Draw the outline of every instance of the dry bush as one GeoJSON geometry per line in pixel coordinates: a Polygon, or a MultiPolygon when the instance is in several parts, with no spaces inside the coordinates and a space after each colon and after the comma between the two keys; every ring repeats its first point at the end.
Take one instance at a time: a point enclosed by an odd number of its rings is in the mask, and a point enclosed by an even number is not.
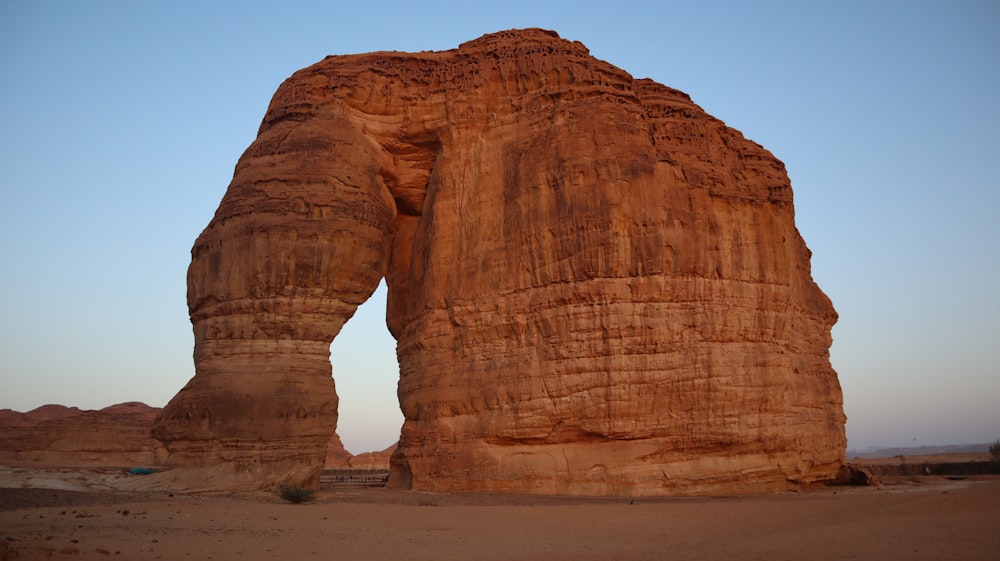
{"type": "Polygon", "coordinates": [[[279,486],[279,496],[283,499],[291,503],[296,504],[312,501],[315,495],[315,490],[308,489],[295,485],[285,485],[283,484],[279,486]]]}

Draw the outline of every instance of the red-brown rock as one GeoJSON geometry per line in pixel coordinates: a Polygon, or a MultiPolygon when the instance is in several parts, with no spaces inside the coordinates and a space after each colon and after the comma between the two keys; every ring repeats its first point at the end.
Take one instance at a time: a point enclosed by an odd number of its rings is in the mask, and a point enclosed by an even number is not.
{"type": "Polygon", "coordinates": [[[330,341],[385,276],[389,290],[387,324],[398,342],[399,396],[405,420],[389,484],[415,490],[648,495],[761,491],[834,477],[844,459],[845,440],[841,390],[828,355],[836,312],[810,276],[809,252],[795,227],[791,187],[783,165],[769,152],[703,111],[683,93],[592,58],[584,46],[539,29],[487,35],[451,51],[333,56],[294,74],[278,90],[213,219],[195,243],[189,275],[189,306],[195,334],[196,375],[164,410],[155,430],[180,473],[212,472],[214,486],[267,486],[284,480],[316,486],[338,408],[328,357],[330,341]]]}
{"type": "Polygon", "coordinates": [[[379,451],[366,452],[353,456],[350,460],[350,467],[356,469],[383,470],[389,470],[391,458],[397,447],[396,443],[383,450],[379,451]]]}
{"type": "Polygon", "coordinates": [[[152,466],[161,464],[167,455],[161,444],[151,437],[151,426],[160,410],[137,402],[128,402],[94,411],[56,405],[47,405],[25,413],[6,410],[0,411],[0,462],[17,465],[76,466],[152,466]]]}
{"type": "Polygon", "coordinates": [[[353,455],[346,450],[338,434],[334,433],[328,444],[324,464],[324,468],[329,469],[337,469],[350,468],[353,455]]]}

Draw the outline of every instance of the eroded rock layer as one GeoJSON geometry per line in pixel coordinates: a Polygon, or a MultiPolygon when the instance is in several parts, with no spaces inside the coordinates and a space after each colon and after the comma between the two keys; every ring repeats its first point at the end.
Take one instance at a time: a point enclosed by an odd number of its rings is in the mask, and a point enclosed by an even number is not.
{"type": "Polygon", "coordinates": [[[836,312],[810,276],[809,252],[795,227],[791,187],[781,161],[704,111],[682,93],[593,58],[584,46],[539,29],[490,34],[451,51],[334,56],[296,73],[277,89],[255,141],[244,154],[215,217],[196,242],[189,274],[189,305],[195,333],[197,375],[165,410],[156,430],[178,468],[227,467],[262,485],[283,478],[315,484],[336,419],[337,402],[328,361],[329,342],[384,276],[389,287],[388,326],[398,342],[400,404],[405,418],[389,484],[418,490],[651,495],[767,490],[834,476],[843,460],[845,441],[841,391],[828,354],[836,312]]]}

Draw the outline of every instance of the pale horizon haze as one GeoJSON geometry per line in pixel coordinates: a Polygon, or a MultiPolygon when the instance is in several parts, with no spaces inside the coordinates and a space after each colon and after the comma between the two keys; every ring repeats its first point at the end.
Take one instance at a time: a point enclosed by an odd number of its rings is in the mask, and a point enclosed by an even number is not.
{"type": "MultiPolygon", "coordinates": [[[[598,59],[685,92],[708,112],[766,148],[786,164],[794,192],[797,226],[811,251],[813,277],[840,314],[830,358],[843,386],[849,448],[988,443],[1000,438],[1000,295],[1000,219],[1000,3],[994,1],[524,2],[143,2],[4,0],[0,5],[0,232],[4,250],[0,279],[0,407],[24,412],[51,402],[91,410],[130,400],[161,407],[194,375],[185,279],[192,243],[213,216],[243,150],[252,142],[271,97],[284,78],[330,54],[451,49],[490,32],[538,26],[585,44],[598,59]]],[[[353,318],[332,345],[333,372],[340,397],[339,435],[351,453],[384,449],[397,439],[402,418],[396,399],[396,352],[384,320],[384,287],[353,318]]]]}

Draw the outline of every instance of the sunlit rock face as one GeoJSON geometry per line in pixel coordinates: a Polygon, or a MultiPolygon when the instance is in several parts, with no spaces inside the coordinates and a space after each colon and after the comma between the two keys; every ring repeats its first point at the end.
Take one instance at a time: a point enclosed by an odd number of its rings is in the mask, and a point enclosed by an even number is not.
{"type": "Polygon", "coordinates": [[[189,306],[195,334],[196,375],[165,409],[155,431],[180,473],[211,473],[214,484],[266,486],[284,480],[315,486],[336,421],[337,401],[328,358],[330,341],[384,276],[389,289],[387,324],[398,342],[400,404],[405,418],[389,484],[414,490],[606,495],[659,495],[767,491],[832,477],[843,461],[846,442],[840,385],[829,361],[830,331],[838,316],[810,276],[810,253],[795,227],[791,185],[780,160],[705,112],[683,93],[594,59],[583,45],[539,29],[490,34],[451,51],[333,56],[294,74],[276,92],[254,142],[243,155],[215,217],[195,243],[189,274],[189,306]]]}

